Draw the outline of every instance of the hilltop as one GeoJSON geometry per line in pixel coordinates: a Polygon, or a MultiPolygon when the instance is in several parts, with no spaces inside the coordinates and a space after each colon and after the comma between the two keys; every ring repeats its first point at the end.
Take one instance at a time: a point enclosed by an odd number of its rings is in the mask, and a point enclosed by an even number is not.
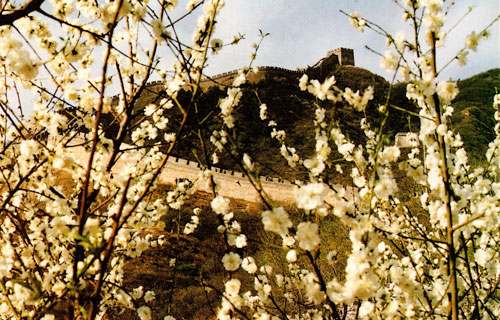
{"type": "MultiPolygon", "coordinates": [[[[248,153],[258,162],[261,174],[276,177],[280,176],[291,181],[307,178],[304,168],[290,168],[279,152],[280,145],[270,137],[271,128],[259,118],[259,105],[264,102],[267,106],[268,118],[277,121],[277,130],[287,131],[287,145],[296,147],[298,153],[305,159],[314,153],[314,118],[315,104],[319,104],[327,110],[327,116],[333,123],[337,123],[355,143],[364,143],[364,135],[360,127],[360,120],[365,116],[373,127],[377,126],[381,119],[378,106],[385,103],[390,84],[382,77],[367,70],[354,66],[354,58],[349,50],[341,48],[337,51],[333,50],[325,57],[312,66],[305,69],[289,70],[277,67],[261,67],[258,73],[251,72],[247,83],[242,85],[243,95],[235,115],[235,129],[228,138],[232,145],[229,155],[222,155],[218,166],[228,169],[237,169],[231,155],[235,156],[248,153]],[[312,79],[323,80],[327,77],[334,76],[339,89],[349,88],[361,92],[369,86],[374,87],[374,98],[369,104],[364,114],[356,111],[342,103],[333,104],[329,102],[317,101],[309,93],[301,91],[298,85],[300,76],[305,73],[312,79]]],[[[494,120],[491,105],[495,90],[500,84],[499,75],[500,69],[496,69],[457,82],[461,92],[454,101],[455,113],[452,120],[454,129],[462,135],[466,148],[474,160],[482,158],[489,142],[493,139],[494,120]]],[[[206,162],[199,140],[200,133],[209,149],[214,150],[209,141],[211,133],[221,127],[218,104],[226,95],[227,87],[237,75],[238,71],[232,71],[204,79],[201,92],[197,104],[197,119],[205,119],[200,127],[193,121],[187,124],[187,129],[181,139],[173,155],[190,160],[206,162]]],[[[396,133],[417,130],[419,118],[391,109],[385,132],[386,140],[393,141],[396,133]]],[[[150,84],[136,105],[133,116],[137,119],[143,118],[144,107],[151,103],[156,103],[166,96],[163,83],[158,82],[150,84]]],[[[415,112],[417,108],[406,99],[406,83],[396,83],[391,89],[390,103],[415,112]]],[[[170,121],[164,132],[175,132],[181,119],[180,113],[174,107],[170,112],[170,121]]],[[[326,176],[334,183],[350,183],[349,178],[335,173],[331,168],[326,176]]],[[[182,91],[179,95],[179,102],[187,102],[189,94],[182,91]]],[[[111,138],[118,128],[111,124],[108,129],[108,133],[111,138]]],[[[332,153],[332,160],[340,158],[338,154],[332,153]]],[[[113,116],[108,114],[108,123],[112,123],[113,116]]],[[[341,161],[337,161],[341,165],[346,165],[341,161]]]]}
{"type": "MultiPolygon", "coordinates": [[[[235,130],[228,138],[233,146],[229,153],[234,155],[248,153],[260,164],[260,173],[269,176],[282,177],[291,181],[307,178],[303,168],[290,168],[279,152],[280,145],[270,137],[271,128],[259,118],[259,105],[264,102],[267,106],[268,119],[277,121],[277,130],[287,131],[287,145],[296,147],[298,152],[304,159],[313,155],[315,146],[313,122],[317,103],[327,110],[328,119],[337,124],[357,143],[363,143],[364,135],[360,127],[360,120],[366,115],[341,103],[334,104],[330,102],[318,101],[310,94],[299,89],[299,78],[305,73],[312,79],[323,81],[326,77],[335,76],[337,86],[341,89],[348,87],[355,91],[362,92],[371,85],[374,89],[374,98],[367,107],[366,114],[372,126],[378,126],[381,117],[378,111],[378,106],[385,103],[389,84],[384,78],[367,70],[354,66],[354,57],[351,49],[339,48],[328,53],[326,57],[306,69],[291,70],[275,67],[262,67],[257,74],[251,72],[247,83],[242,85],[243,95],[235,114],[235,130]]],[[[203,91],[197,101],[197,119],[205,119],[201,128],[195,122],[187,123],[187,129],[181,138],[174,155],[191,160],[205,160],[197,133],[201,133],[207,145],[213,148],[208,141],[212,132],[219,129],[222,122],[219,116],[218,102],[226,96],[227,87],[237,75],[237,71],[230,71],[204,80],[202,84],[203,91]]],[[[145,106],[151,103],[156,103],[166,96],[163,83],[152,83],[147,89],[136,105],[133,116],[138,120],[142,118],[145,106]]],[[[387,128],[387,138],[392,140],[397,132],[409,130],[408,123],[417,123],[418,119],[408,121],[407,115],[398,111],[392,112],[387,128]]],[[[412,104],[405,99],[405,85],[396,85],[392,90],[392,103],[412,110],[412,104]]],[[[165,132],[175,132],[182,116],[174,107],[170,111],[170,120],[165,132]]],[[[222,155],[218,166],[229,169],[236,169],[232,156],[222,155]]],[[[337,175],[331,170],[328,176],[335,183],[342,183],[345,178],[337,175]]],[[[178,98],[181,103],[187,102],[189,94],[181,91],[178,98]]],[[[110,125],[107,131],[111,138],[116,132],[117,126],[110,125]]],[[[109,123],[112,123],[113,115],[108,115],[109,123]]],[[[332,159],[340,158],[338,154],[332,154],[332,159]]]]}

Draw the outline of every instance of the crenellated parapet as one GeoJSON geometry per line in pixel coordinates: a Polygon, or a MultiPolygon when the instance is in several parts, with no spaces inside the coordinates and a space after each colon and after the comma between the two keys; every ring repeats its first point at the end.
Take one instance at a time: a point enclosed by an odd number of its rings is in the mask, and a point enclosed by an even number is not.
{"type": "Polygon", "coordinates": [[[148,85],[147,83],[148,87],[149,87],[161,85],[164,85],[164,81],[162,80],[158,80],[156,81],[149,82],[148,85]]]}
{"type": "MultiPolygon", "coordinates": [[[[261,197],[252,184],[245,173],[216,167],[212,167],[209,173],[217,183],[219,195],[232,198],[261,203],[261,197]]],[[[202,172],[206,170],[197,162],[175,157],[169,157],[164,169],[158,177],[158,183],[176,185],[180,182],[185,181],[189,181],[193,183],[194,190],[202,191],[210,193],[212,190],[210,184],[200,178],[202,172]]],[[[297,184],[281,178],[265,176],[259,176],[263,190],[275,200],[289,202],[296,202],[297,184]]],[[[126,152],[119,159],[112,170],[113,174],[128,176],[131,168],[142,165],[140,156],[139,158],[136,153],[130,152],[126,152]]],[[[326,196],[326,200],[333,201],[335,193],[341,193],[345,198],[358,197],[358,192],[355,188],[339,185],[333,185],[326,196]]],[[[89,156],[89,152],[82,145],[73,147],[70,151],[76,162],[82,164],[87,163],[89,156]]],[[[85,134],[78,137],[83,143],[85,140],[85,134]]]]}
{"type": "MultiPolygon", "coordinates": [[[[298,76],[310,72],[317,73],[318,70],[321,75],[323,70],[330,70],[337,65],[345,65],[354,66],[354,53],[353,49],[345,48],[338,48],[328,52],[326,57],[320,59],[317,63],[310,67],[304,68],[300,68],[293,70],[285,68],[273,66],[262,66],[257,68],[258,72],[250,72],[247,77],[247,81],[251,83],[257,82],[267,77],[265,76],[275,76],[275,73],[283,73],[290,76],[298,76]]],[[[232,81],[241,71],[241,69],[237,69],[210,76],[212,77],[207,77],[202,80],[202,86],[209,87],[214,85],[225,86],[230,85],[232,81]]]]}
{"type": "MultiPolygon", "coordinates": [[[[256,71],[251,70],[247,76],[247,82],[252,83],[256,83],[268,77],[278,76],[295,76],[299,77],[303,74],[321,75],[332,70],[336,66],[340,65],[349,66],[354,66],[354,53],[353,49],[343,47],[328,51],[326,56],[313,65],[305,68],[298,68],[294,70],[275,66],[261,66],[255,69],[256,71]]],[[[221,87],[230,86],[235,77],[238,76],[242,69],[236,69],[234,70],[228,71],[211,76],[204,76],[201,81],[201,86],[205,89],[217,85],[221,87]]],[[[163,89],[165,82],[161,80],[157,81],[154,81],[147,84],[147,89],[155,91],[163,89]]],[[[112,98],[114,99],[118,99],[119,95],[112,98]]]]}
{"type": "MultiPolygon", "coordinates": [[[[257,70],[252,70],[248,73],[246,78],[248,83],[256,83],[264,79],[269,76],[284,75],[290,76],[294,75],[298,76],[303,74],[305,72],[302,70],[292,70],[280,67],[272,66],[262,66],[255,69],[257,70]]],[[[205,77],[202,81],[201,85],[205,88],[210,87],[216,85],[222,86],[226,86],[231,85],[232,81],[237,77],[242,70],[240,69],[225,72],[208,77],[205,77]]]]}
{"type": "MultiPolygon", "coordinates": [[[[325,69],[327,71],[337,65],[354,66],[354,53],[353,49],[343,47],[328,51],[326,56],[313,65],[305,68],[298,68],[294,70],[275,66],[264,66],[258,67],[256,71],[251,71],[247,77],[247,81],[251,83],[255,83],[264,79],[268,76],[276,76],[276,73],[279,73],[291,76],[301,76],[302,74],[317,73],[318,70],[321,75],[325,69]]],[[[234,70],[228,71],[208,77],[204,77],[201,81],[202,87],[206,88],[217,85],[222,86],[229,86],[237,75],[238,76],[242,69],[236,69],[234,70]]],[[[148,91],[155,87],[159,87],[164,86],[165,82],[161,80],[153,81],[147,84],[148,91]]],[[[118,99],[119,95],[111,97],[116,100],[118,99]]]]}

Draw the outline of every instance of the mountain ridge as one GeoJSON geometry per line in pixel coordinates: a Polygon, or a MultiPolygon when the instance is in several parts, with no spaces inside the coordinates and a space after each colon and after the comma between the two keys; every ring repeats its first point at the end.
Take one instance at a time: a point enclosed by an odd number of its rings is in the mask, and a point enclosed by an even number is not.
{"type": "MultiPolygon", "coordinates": [[[[299,154],[305,159],[314,153],[314,130],[313,126],[315,103],[321,104],[327,111],[327,115],[332,123],[336,123],[354,142],[362,144],[364,140],[364,134],[359,125],[362,118],[367,115],[372,126],[377,126],[382,119],[377,107],[385,102],[390,87],[391,93],[390,103],[414,112],[418,112],[414,104],[406,98],[406,83],[397,83],[392,86],[382,77],[368,70],[350,65],[333,64],[328,65],[330,69],[314,67],[308,69],[309,78],[315,78],[320,81],[326,77],[335,76],[337,86],[342,90],[348,87],[355,91],[363,91],[369,86],[375,87],[374,98],[369,104],[365,113],[360,113],[343,104],[318,101],[309,93],[301,91],[298,85],[299,72],[277,67],[263,69],[259,77],[242,85],[243,95],[235,113],[235,131],[229,136],[233,156],[239,157],[244,153],[252,155],[254,161],[260,163],[261,174],[271,176],[280,176],[291,181],[307,178],[307,174],[304,168],[290,168],[279,153],[280,145],[270,137],[272,129],[260,120],[258,106],[262,103],[266,103],[269,118],[275,120],[278,125],[276,129],[287,132],[287,145],[296,147],[299,154]]],[[[472,85],[468,78],[457,82],[461,92],[455,100],[459,104],[452,119],[452,127],[464,137],[466,149],[471,152],[471,158],[480,160],[491,138],[493,112],[491,105],[494,92],[479,91],[479,101],[468,107],[467,88],[472,85]],[[475,138],[477,123],[485,123],[482,127],[480,143],[475,138]]],[[[237,74],[236,70],[220,74],[218,81],[204,87],[198,101],[198,118],[211,117],[210,121],[204,122],[200,129],[206,142],[210,141],[210,133],[221,128],[222,120],[218,115],[218,104],[226,95],[225,89],[237,74]]],[[[178,148],[173,155],[194,161],[206,158],[196,135],[197,123],[190,122],[184,135],[180,136],[178,148]]],[[[392,142],[398,132],[414,131],[418,126],[419,118],[397,110],[392,110],[386,125],[385,138],[392,142]]],[[[167,97],[163,83],[155,82],[150,85],[135,107],[133,117],[143,118],[145,106],[167,97]]],[[[164,132],[175,132],[180,120],[180,114],[173,109],[169,110],[171,120],[164,132]]],[[[221,156],[219,165],[223,168],[234,169],[236,164],[230,156],[221,156]]],[[[350,183],[349,178],[338,175],[330,167],[330,177],[336,183],[350,183]]],[[[485,82],[500,76],[500,69],[494,69],[487,72],[488,76],[477,76],[485,82]]],[[[188,98],[189,93],[181,92],[178,99],[182,103],[188,98]]],[[[338,161],[339,155],[333,152],[332,159],[343,165],[344,161],[338,161]]],[[[485,87],[483,83],[473,86],[485,87]]],[[[215,151],[211,145],[209,153],[215,151]]],[[[495,81],[492,86],[498,86],[495,81]]]]}

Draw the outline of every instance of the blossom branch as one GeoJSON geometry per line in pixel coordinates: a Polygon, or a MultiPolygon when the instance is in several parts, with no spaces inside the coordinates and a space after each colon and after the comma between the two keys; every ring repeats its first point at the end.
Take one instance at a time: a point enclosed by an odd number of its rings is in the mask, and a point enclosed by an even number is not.
{"type": "Polygon", "coordinates": [[[8,25],[12,25],[15,21],[26,16],[27,16],[33,12],[38,10],[42,4],[43,4],[44,0],[31,0],[22,7],[18,9],[11,12],[7,13],[0,12],[0,26],[8,25]]]}

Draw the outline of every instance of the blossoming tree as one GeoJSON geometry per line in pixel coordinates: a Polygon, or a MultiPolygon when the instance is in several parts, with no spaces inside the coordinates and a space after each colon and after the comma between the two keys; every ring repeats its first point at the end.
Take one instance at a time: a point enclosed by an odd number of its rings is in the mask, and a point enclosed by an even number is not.
{"type": "MultiPolygon", "coordinates": [[[[496,319],[500,317],[499,272],[498,268],[500,229],[498,184],[500,128],[487,153],[488,165],[482,169],[469,166],[460,138],[449,129],[452,101],[458,92],[455,83],[439,80],[441,70],[436,58],[447,36],[444,26],[448,10],[441,0],[398,0],[406,21],[413,27],[414,35],[390,35],[382,28],[356,14],[348,14],[351,23],[362,31],[368,27],[382,35],[392,48],[383,55],[381,64],[390,71],[400,72],[408,83],[407,95],[418,107],[421,127],[414,140],[418,141],[405,159],[400,150],[385,139],[385,121],[372,128],[365,119],[359,124],[367,136],[364,146],[351,142],[322,107],[322,101],[341,102],[362,113],[373,96],[372,87],[361,93],[337,88],[333,77],[321,82],[302,77],[298,86],[315,96],[315,154],[306,158],[287,143],[286,133],[275,128],[271,134],[281,145],[281,152],[291,166],[302,166],[309,171],[308,181],[297,181],[296,207],[306,212],[303,221],[295,222],[283,207],[275,204],[260,184],[251,155],[234,153],[227,135],[235,133],[233,115],[242,95],[240,87],[251,68],[242,70],[219,105],[222,125],[209,138],[215,152],[207,153],[199,176],[211,185],[213,193],[212,209],[220,219],[218,231],[223,234],[227,249],[221,263],[228,272],[217,316],[221,319],[239,318],[254,319],[345,319],[349,308],[356,310],[353,317],[387,319],[415,318],[430,319],[496,319]],[[258,266],[254,257],[239,255],[236,249],[246,247],[247,239],[236,222],[227,200],[217,194],[217,182],[208,171],[218,154],[231,151],[268,207],[262,214],[263,229],[282,238],[288,268],[277,273],[270,265],[258,266]],[[334,214],[348,227],[351,246],[343,279],[327,274],[317,263],[322,255],[334,264],[334,253],[321,250],[322,220],[334,214]],[[420,219],[398,199],[398,183],[392,172],[397,164],[422,187],[416,198],[427,215],[420,219]],[[349,173],[356,187],[356,197],[348,197],[349,190],[333,187],[324,178],[326,170],[341,170],[328,157],[335,148],[352,166],[349,173]],[[254,278],[254,287],[245,293],[233,272],[241,268],[254,278]]],[[[160,227],[160,218],[170,207],[178,208],[192,192],[190,183],[182,182],[167,197],[151,197],[168,159],[188,121],[197,121],[200,82],[210,52],[222,49],[222,42],[212,37],[223,0],[190,1],[184,15],[174,22],[169,13],[178,2],[163,0],[153,4],[136,0],[94,1],[54,1],[32,0],[19,7],[15,2],[5,1],[0,12],[0,58],[2,62],[0,90],[0,173],[0,317],[20,319],[51,319],[62,305],[71,319],[104,318],[109,307],[135,308],[140,319],[152,319],[150,307],[134,303],[143,294],[139,289],[128,293],[122,286],[124,259],[138,256],[149,247],[161,244],[161,239],[142,235],[139,230],[160,227]],[[137,114],[134,109],[152,79],[164,80],[166,96],[145,108],[144,114],[137,114]],[[179,38],[175,24],[200,10],[200,17],[190,42],[179,38]],[[168,108],[177,108],[182,116],[178,130],[156,138],[168,122],[168,108]],[[114,113],[118,129],[113,137],[106,136],[105,113],[114,113]],[[60,181],[64,171],[72,183],[63,190],[60,181]],[[189,99],[181,104],[178,94],[181,89],[189,92],[189,99]],[[171,59],[159,54],[160,48],[172,51],[171,59]],[[34,109],[30,117],[23,114],[28,105],[34,109]],[[119,91],[117,103],[109,97],[119,91]]],[[[476,50],[479,39],[486,37],[489,25],[478,33],[472,32],[450,63],[464,64],[469,50],[476,50]]],[[[273,128],[280,125],[268,118],[264,100],[259,115],[273,128]]],[[[378,108],[384,120],[395,107],[388,103],[378,108]]],[[[199,221],[195,215],[185,230],[192,233],[199,221]]],[[[154,299],[155,294],[149,291],[144,294],[145,303],[154,299]]],[[[500,104],[499,94],[492,104],[497,110],[500,104]]]]}

